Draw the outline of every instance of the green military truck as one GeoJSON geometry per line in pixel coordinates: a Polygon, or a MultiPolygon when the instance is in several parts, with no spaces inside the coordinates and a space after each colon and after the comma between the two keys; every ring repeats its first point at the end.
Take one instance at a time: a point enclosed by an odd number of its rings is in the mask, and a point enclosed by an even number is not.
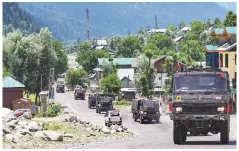
{"type": "Polygon", "coordinates": [[[161,116],[159,110],[159,103],[156,101],[152,99],[142,98],[138,99],[134,99],[132,100],[132,104],[131,111],[132,109],[133,118],[135,122],[139,119],[140,123],[143,124],[145,120],[148,120],[151,124],[152,120],[156,120],[156,123],[159,123],[160,117],[161,116]]]}
{"type": "Polygon", "coordinates": [[[173,120],[173,139],[175,144],[180,144],[186,141],[187,137],[187,132],[196,135],[206,135],[209,133],[216,134],[220,133],[220,140],[222,144],[227,144],[229,140],[230,122],[230,117],[227,108],[230,98],[230,85],[228,73],[220,70],[206,69],[201,69],[199,70],[193,70],[186,72],[179,72],[172,76],[172,82],[171,86],[172,96],[172,113],[170,116],[171,120],[173,120]]]}

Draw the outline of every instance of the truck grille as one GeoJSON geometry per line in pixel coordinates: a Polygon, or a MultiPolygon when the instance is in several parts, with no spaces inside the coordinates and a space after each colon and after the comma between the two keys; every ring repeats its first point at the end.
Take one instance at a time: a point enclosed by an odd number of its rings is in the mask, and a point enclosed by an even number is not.
{"type": "Polygon", "coordinates": [[[156,110],[147,110],[147,113],[150,114],[156,114],[156,110]]]}
{"type": "Polygon", "coordinates": [[[205,114],[213,114],[217,113],[217,107],[183,107],[183,113],[190,113],[205,114]]]}

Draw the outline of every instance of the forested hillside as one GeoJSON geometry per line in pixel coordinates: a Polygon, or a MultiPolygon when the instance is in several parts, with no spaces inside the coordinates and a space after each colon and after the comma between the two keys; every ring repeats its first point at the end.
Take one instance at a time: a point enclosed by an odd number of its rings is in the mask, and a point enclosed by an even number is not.
{"type": "Polygon", "coordinates": [[[39,32],[39,27],[34,20],[30,14],[20,8],[18,3],[8,3],[4,2],[3,5],[3,33],[5,34],[11,32],[15,29],[19,29],[21,31],[25,34],[29,34],[35,32],[39,32]]]}

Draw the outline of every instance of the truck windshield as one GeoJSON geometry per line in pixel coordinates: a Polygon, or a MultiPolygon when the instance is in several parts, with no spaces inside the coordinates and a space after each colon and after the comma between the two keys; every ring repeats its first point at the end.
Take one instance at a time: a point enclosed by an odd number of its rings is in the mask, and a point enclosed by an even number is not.
{"type": "Polygon", "coordinates": [[[207,74],[208,75],[201,75],[197,74],[199,75],[181,75],[177,77],[175,77],[175,92],[190,91],[225,91],[227,86],[226,83],[226,79],[225,81],[224,77],[220,77],[220,75],[214,75],[216,74],[211,75],[207,74]]]}
{"type": "Polygon", "coordinates": [[[156,106],[156,102],[149,100],[146,101],[145,100],[143,104],[148,107],[152,107],[156,106]]]}

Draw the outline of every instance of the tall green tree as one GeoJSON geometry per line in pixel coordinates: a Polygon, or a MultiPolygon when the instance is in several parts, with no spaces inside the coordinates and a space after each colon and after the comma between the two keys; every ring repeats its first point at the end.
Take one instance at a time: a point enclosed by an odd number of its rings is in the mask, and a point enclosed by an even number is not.
{"type": "Polygon", "coordinates": [[[147,51],[145,51],[146,56],[144,54],[138,57],[137,61],[138,67],[137,72],[134,77],[134,82],[137,88],[140,88],[142,91],[142,95],[144,96],[148,96],[153,94],[154,83],[155,77],[156,72],[153,65],[150,60],[153,55],[152,54],[148,49],[147,51]]]}
{"type": "Polygon", "coordinates": [[[90,50],[91,46],[91,44],[87,42],[82,42],[84,43],[81,43],[79,47],[80,51],[85,51],[90,50]]]}
{"type": "Polygon", "coordinates": [[[148,43],[155,45],[159,50],[165,49],[163,48],[168,49],[172,49],[173,47],[173,42],[172,37],[171,39],[168,35],[164,34],[154,34],[148,39],[147,43],[148,43]]]}
{"type": "Polygon", "coordinates": [[[110,57],[109,53],[105,50],[99,50],[95,51],[88,51],[80,52],[77,54],[77,58],[76,60],[80,66],[81,64],[82,66],[87,73],[93,73],[93,69],[97,67],[98,63],[98,58],[108,58],[110,57]]]}
{"type": "Polygon", "coordinates": [[[136,37],[132,36],[127,36],[129,37],[124,38],[120,44],[118,45],[118,49],[116,51],[116,56],[124,57],[127,58],[136,57],[138,52],[140,52],[142,49],[141,41],[136,37]]]}
{"type": "Polygon", "coordinates": [[[227,15],[225,20],[224,21],[224,25],[227,26],[236,26],[237,24],[237,19],[236,14],[235,14],[231,11],[229,11],[227,15]]]}
{"type": "Polygon", "coordinates": [[[109,93],[113,93],[118,94],[120,89],[121,89],[123,84],[118,77],[117,74],[113,73],[115,74],[109,74],[107,77],[103,78],[100,84],[101,91],[102,90],[103,90],[109,93]]]}
{"type": "Polygon", "coordinates": [[[186,26],[186,24],[182,21],[181,21],[178,26],[178,27],[180,30],[186,26]]]}
{"type": "Polygon", "coordinates": [[[202,22],[200,21],[194,20],[196,21],[192,21],[191,24],[191,28],[192,32],[198,35],[200,35],[204,30],[204,26],[202,22]]]}
{"type": "Polygon", "coordinates": [[[213,24],[214,24],[214,28],[223,28],[224,26],[221,22],[220,18],[215,18],[213,24]]]}
{"type": "Polygon", "coordinates": [[[67,83],[71,84],[72,86],[74,85],[78,85],[76,84],[84,86],[84,84],[88,82],[87,75],[87,73],[82,69],[69,69],[67,73],[67,80],[66,78],[67,83]]]}

